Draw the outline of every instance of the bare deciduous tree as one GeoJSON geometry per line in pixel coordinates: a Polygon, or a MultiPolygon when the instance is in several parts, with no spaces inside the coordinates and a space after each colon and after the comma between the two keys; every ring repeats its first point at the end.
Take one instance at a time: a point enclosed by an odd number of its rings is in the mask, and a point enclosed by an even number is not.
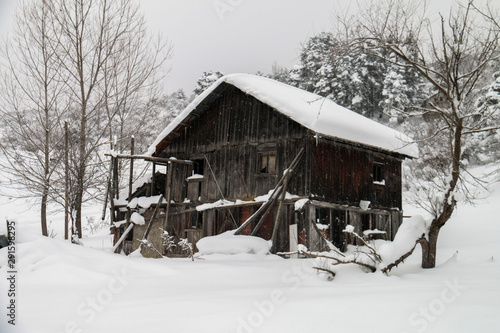
{"type": "Polygon", "coordinates": [[[427,121],[422,124],[429,125],[427,135],[422,142],[433,147],[421,152],[421,159],[430,162],[425,165],[432,173],[426,187],[419,190],[425,197],[419,199],[426,201],[425,206],[433,217],[426,237],[419,240],[423,250],[422,267],[427,268],[435,267],[438,235],[441,229],[451,217],[460,198],[474,199],[470,187],[466,180],[468,172],[466,163],[462,160],[463,144],[470,134],[499,129],[497,115],[490,110],[477,108],[476,103],[480,89],[488,82],[485,77],[492,62],[498,61],[500,31],[494,20],[486,18],[473,5],[473,1],[468,1],[452,9],[447,16],[440,14],[435,21],[422,5],[403,0],[389,0],[382,2],[372,3],[369,10],[362,12],[354,29],[350,23],[343,26],[350,28],[349,35],[355,35],[356,44],[386,50],[396,57],[394,61],[398,66],[414,68],[437,93],[422,106],[413,106],[412,115],[426,115],[427,121]],[[438,147],[440,154],[427,155],[436,151],[438,147]]]}
{"type": "Polygon", "coordinates": [[[61,64],[69,76],[67,87],[76,110],[78,122],[78,149],[77,149],[74,187],[75,222],[79,238],[81,235],[81,223],[82,205],[86,191],[98,176],[102,176],[102,172],[96,172],[96,168],[88,170],[89,166],[94,166],[97,152],[108,132],[107,130],[113,119],[125,109],[130,112],[139,112],[139,110],[127,107],[140,102],[145,89],[157,83],[153,78],[170,55],[170,49],[160,40],[157,49],[150,48],[144,18],[139,12],[139,7],[131,1],[127,0],[112,1],[108,0],[99,0],[90,2],[55,0],[54,16],[61,31],[58,43],[61,48],[59,53],[65,59],[61,64]]]}
{"type": "Polygon", "coordinates": [[[66,108],[63,87],[65,73],[58,70],[58,62],[62,60],[56,56],[53,40],[57,37],[57,32],[51,22],[50,6],[45,1],[22,5],[16,17],[16,23],[9,41],[2,49],[2,58],[5,66],[2,76],[1,103],[0,114],[5,126],[5,131],[0,146],[2,153],[7,157],[1,167],[16,178],[15,184],[30,190],[21,192],[25,195],[40,197],[41,203],[41,227],[43,235],[48,236],[47,223],[47,205],[50,197],[56,196],[52,187],[52,179],[60,158],[56,148],[62,136],[60,120],[66,108]]]}
{"type": "MultiPolygon", "coordinates": [[[[135,130],[140,130],[140,123],[144,118],[145,107],[153,97],[163,76],[162,67],[171,55],[171,47],[159,36],[155,44],[146,28],[146,24],[137,4],[130,0],[97,0],[91,1],[69,0],[28,1],[17,19],[18,24],[16,35],[18,42],[12,52],[6,49],[7,67],[6,73],[14,78],[18,86],[5,88],[3,94],[8,103],[1,103],[12,107],[3,113],[9,121],[8,126],[23,134],[17,141],[32,142],[33,160],[41,163],[43,171],[36,172],[41,187],[42,203],[46,207],[47,189],[60,184],[54,182],[50,183],[48,176],[57,171],[58,155],[55,151],[61,152],[63,144],[50,136],[54,128],[62,129],[61,122],[68,121],[70,134],[71,186],[69,202],[78,237],[82,237],[82,205],[85,200],[96,193],[95,188],[104,185],[105,169],[99,154],[111,135],[111,126],[118,124],[118,128],[132,127],[135,121],[135,130]],[[31,112],[32,127],[28,131],[24,126],[27,110],[31,112]],[[16,109],[17,115],[10,111],[16,109]]],[[[32,164],[25,161],[11,142],[9,161],[24,161],[23,170],[17,174],[27,183],[32,182],[32,164]]],[[[122,130],[120,137],[132,135],[122,130]]],[[[59,199],[65,199],[59,190],[59,199]]]]}

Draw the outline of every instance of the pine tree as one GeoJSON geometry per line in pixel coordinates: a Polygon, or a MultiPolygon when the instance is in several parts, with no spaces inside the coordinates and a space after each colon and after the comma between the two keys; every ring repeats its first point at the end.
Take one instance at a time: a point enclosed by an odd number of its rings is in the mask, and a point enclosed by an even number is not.
{"type": "Polygon", "coordinates": [[[388,56],[382,53],[387,51],[360,48],[350,49],[343,43],[339,41],[330,33],[324,32],[310,38],[305,44],[300,55],[300,63],[294,66],[289,74],[288,83],[332,100],[345,107],[373,119],[385,120],[396,115],[395,110],[406,109],[407,105],[419,104],[423,98],[421,79],[416,71],[407,68],[402,69],[385,60],[388,56]]]}
{"type": "Polygon", "coordinates": [[[332,49],[335,45],[335,41],[333,35],[328,32],[321,32],[321,33],[308,39],[303,47],[300,57],[300,63],[293,67],[290,73],[290,84],[300,88],[311,92],[315,92],[318,81],[321,79],[320,72],[321,68],[330,62],[329,57],[332,49]]]}
{"type": "Polygon", "coordinates": [[[196,86],[193,92],[196,96],[200,95],[202,93],[207,89],[220,78],[225,75],[219,71],[215,72],[211,71],[205,71],[207,72],[203,72],[202,76],[197,80],[196,86]]]}
{"type": "MultiPolygon", "coordinates": [[[[477,104],[478,114],[495,115],[491,117],[482,117],[488,122],[484,125],[491,128],[491,131],[482,132],[473,134],[470,140],[466,142],[464,150],[464,156],[467,162],[474,164],[484,164],[500,160],[500,129],[498,128],[500,125],[500,71],[493,73],[494,81],[483,89],[483,94],[478,100],[477,104]]],[[[477,122],[484,121],[480,117],[476,117],[477,122]]]]}

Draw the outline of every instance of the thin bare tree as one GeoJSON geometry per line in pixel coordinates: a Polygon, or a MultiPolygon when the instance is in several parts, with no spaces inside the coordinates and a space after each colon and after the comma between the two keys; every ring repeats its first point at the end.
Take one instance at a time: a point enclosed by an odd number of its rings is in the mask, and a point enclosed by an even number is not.
{"type": "Polygon", "coordinates": [[[170,55],[170,47],[161,39],[156,48],[149,47],[145,22],[137,4],[130,0],[100,0],[90,1],[68,0],[54,0],[53,14],[61,33],[57,33],[61,68],[68,73],[67,90],[73,103],[74,117],[78,124],[72,123],[76,129],[77,153],[73,154],[75,158],[73,200],[75,212],[75,223],[78,237],[81,237],[82,207],[86,195],[96,179],[104,175],[105,168],[99,169],[98,157],[97,153],[107,137],[109,126],[125,105],[134,105],[142,96],[142,92],[151,84],[157,84],[155,80],[147,81],[156,75],[170,55]]]}
{"type": "Polygon", "coordinates": [[[432,176],[420,190],[424,197],[420,197],[420,202],[433,216],[427,235],[419,241],[422,247],[422,268],[435,268],[438,236],[441,229],[451,217],[459,201],[464,198],[473,200],[474,196],[467,179],[469,175],[468,166],[463,160],[464,143],[471,134],[499,129],[497,109],[477,108],[476,103],[481,88],[489,82],[486,78],[489,66],[498,59],[499,51],[500,30],[493,20],[485,18],[473,5],[473,1],[466,1],[452,8],[449,13],[432,16],[421,3],[403,0],[388,0],[381,2],[372,2],[368,10],[362,11],[355,26],[345,23],[343,27],[349,27],[349,33],[344,35],[354,36],[350,44],[386,50],[396,57],[384,59],[399,66],[414,68],[436,92],[423,106],[413,105],[412,111],[405,115],[424,116],[427,121],[422,122],[422,126],[427,126],[425,137],[420,138],[426,148],[421,150],[421,161],[428,161],[423,166],[432,176]]]}
{"type": "Polygon", "coordinates": [[[69,201],[76,234],[82,237],[82,206],[85,201],[99,194],[99,189],[104,188],[106,171],[102,158],[103,149],[117,128],[122,128],[120,137],[130,136],[134,130],[140,130],[143,122],[145,109],[159,88],[160,81],[167,72],[163,67],[171,55],[171,47],[161,35],[156,41],[146,27],[146,23],[137,3],[132,0],[43,0],[39,1],[26,1],[16,19],[16,29],[13,38],[8,41],[3,53],[5,60],[1,107],[3,120],[13,135],[4,136],[4,153],[9,154],[7,159],[11,170],[26,189],[40,194],[42,203],[42,230],[46,235],[46,207],[48,198],[52,197],[60,203],[65,202],[62,163],[58,164],[64,149],[62,124],[67,121],[69,125],[70,191],[69,201]]]}
{"type": "Polygon", "coordinates": [[[2,61],[4,65],[2,73],[2,87],[0,97],[0,117],[4,124],[5,131],[0,142],[0,148],[6,159],[2,160],[2,168],[16,178],[14,184],[23,188],[22,195],[39,197],[41,205],[41,229],[43,235],[48,236],[47,223],[47,205],[50,198],[56,196],[53,190],[53,176],[58,164],[60,157],[56,148],[62,137],[61,118],[66,108],[66,101],[64,97],[64,72],[58,71],[58,63],[64,59],[56,56],[56,47],[54,41],[57,37],[57,32],[52,24],[50,5],[44,1],[29,3],[23,3],[15,19],[15,24],[11,37],[1,50],[2,61]]]}

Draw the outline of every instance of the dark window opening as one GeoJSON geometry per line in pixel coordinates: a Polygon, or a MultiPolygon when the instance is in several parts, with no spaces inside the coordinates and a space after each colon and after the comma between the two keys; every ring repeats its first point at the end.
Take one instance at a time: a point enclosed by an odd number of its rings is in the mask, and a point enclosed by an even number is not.
{"type": "Polygon", "coordinates": [[[196,211],[197,212],[193,212],[189,215],[191,215],[191,223],[190,227],[199,229],[202,228],[203,222],[203,214],[202,212],[198,212],[196,211]]]}
{"type": "Polygon", "coordinates": [[[374,230],[372,222],[371,214],[363,214],[361,215],[362,223],[362,229],[363,231],[368,230],[374,230]]]}
{"type": "Polygon", "coordinates": [[[265,174],[275,174],[276,172],[276,154],[274,153],[261,153],[259,156],[259,172],[265,174]]]}
{"type": "Polygon", "coordinates": [[[204,173],[204,167],[205,161],[202,159],[193,160],[193,169],[191,179],[190,181],[193,182],[188,188],[188,198],[194,201],[201,200],[202,192],[203,177],[204,173]]]}
{"type": "Polygon", "coordinates": [[[384,165],[380,163],[374,163],[373,166],[373,171],[372,175],[373,179],[373,182],[379,183],[383,183],[385,182],[384,171],[384,165]]]}
{"type": "Polygon", "coordinates": [[[204,174],[204,160],[202,159],[198,160],[193,160],[193,174],[202,175],[204,174]]]}

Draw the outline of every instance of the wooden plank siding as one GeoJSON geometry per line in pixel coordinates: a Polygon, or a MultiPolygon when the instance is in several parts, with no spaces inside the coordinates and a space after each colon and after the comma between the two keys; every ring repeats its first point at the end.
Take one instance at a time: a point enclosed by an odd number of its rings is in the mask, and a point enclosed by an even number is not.
{"type": "MultiPolygon", "coordinates": [[[[167,225],[162,225],[166,215],[158,216],[155,227],[163,226],[170,233],[180,238],[189,237],[194,240],[233,229],[257,210],[259,204],[253,203],[245,207],[219,207],[196,213],[196,206],[202,203],[212,203],[222,198],[233,201],[240,200],[251,200],[272,190],[301,149],[305,147],[305,152],[287,186],[287,192],[311,199],[304,209],[295,212],[293,201],[288,201],[281,212],[276,247],[278,251],[287,251],[289,247],[289,225],[297,224],[299,243],[306,245],[312,250],[324,250],[326,245],[322,237],[326,237],[340,248],[351,242],[342,231],[346,224],[352,224],[360,233],[365,225],[387,231],[389,238],[393,237],[401,221],[401,164],[403,156],[332,138],[320,137],[302,125],[292,120],[268,105],[226,83],[222,83],[184,119],[182,123],[156,146],[155,157],[180,159],[193,161],[192,165],[173,164],[172,203],[167,225]],[[275,155],[275,170],[262,172],[259,156],[275,155]],[[359,208],[360,200],[371,201],[370,210],[364,211],[359,208]],[[315,223],[329,225],[328,231],[320,231],[315,223]],[[195,170],[204,175],[187,181],[195,170]],[[374,183],[374,173],[380,178],[374,183]]],[[[257,235],[265,239],[270,239],[277,212],[276,206],[269,215],[257,235]]],[[[153,193],[163,193],[166,187],[163,166],[158,166],[162,173],[155,176],[155,186],[153,193]]],[[[162,248],[159,228],[151,236],[162,248]]],[[[141,237],[144,227],[137,227],[133,237],[141,237]]],[[[132,248],[137,248],[140,244],[135,240],[132,248]]],[[[256,221],[246,232],[255,228],[256,221]]]]}
{"type": "MultiPolygon", "coordinates": [[[[204,160],[204,181],[202,187],[202,201],[211,202],[223,197],[230,200],[243,199],[252,199],[267,192],[273,188],[301,147],[306,147],[306,153],[289,185],[288,192],[301,196],[313,196],[335,203],[358,206],[360,200],[371,201],[371,208],[384,209],[402,208],[401,197],[401,157],[326,138],[315,138],[309,130],[263,103],[232,86],[227,86],[224,91],[182,130],[178,131],[179,135],[167,145],[159,155],[163,157],[204,160]],[[276,152],[276,172],[271,174],[258,173],[258,163],[259,153],[265,151],[276,152]],[[385,185],[375,184],[372,176],[374,162],[382,165],[385,185]]],[[[183,200],[186,196],[186,185],[181,183],[189,176],[189,170],[186,166],[183,170],[176,170],[177,176],[175,201],[183,200]]]]}
{"type": "MultiPolygon", "coordinates": [[[[179,136],[165,147],[159,156],[166,156],[184,159],[201,159],[205,161],[204,174],[205,178],[202,188],[202,201],[209,202],[221,199],[221,190],[223,197],[230,200],[243,199],[250,199],[266,194],[274,187],[285,170],[305,143],[304,137],[309,133],[306,129],[267,105],[233,87],[228,87],[204,112],[181,131],[179,136]],[[258,171],[258,158],[260,152],[276,152],[276,172],[272,174],[263,174],[258,171]]],[[[305,195],[307,179],[306,166],[304,161],[289,185],[289,192],[299,195],[305,195]]]]}
{"type": "Polygon", "coordinates": [[[312,145],[311,176],[312,193],[317,197],[326,201],[358,207],[360,200],[371,201],[370,208],[387,209],[402,208],[401,195],[401,159],[387,154],[383,154],[354,146],[325,139],[319,139],[312,145]],[[384,186],[373,181],[373,167],[374,163],[382,165],[384,186]]]}

